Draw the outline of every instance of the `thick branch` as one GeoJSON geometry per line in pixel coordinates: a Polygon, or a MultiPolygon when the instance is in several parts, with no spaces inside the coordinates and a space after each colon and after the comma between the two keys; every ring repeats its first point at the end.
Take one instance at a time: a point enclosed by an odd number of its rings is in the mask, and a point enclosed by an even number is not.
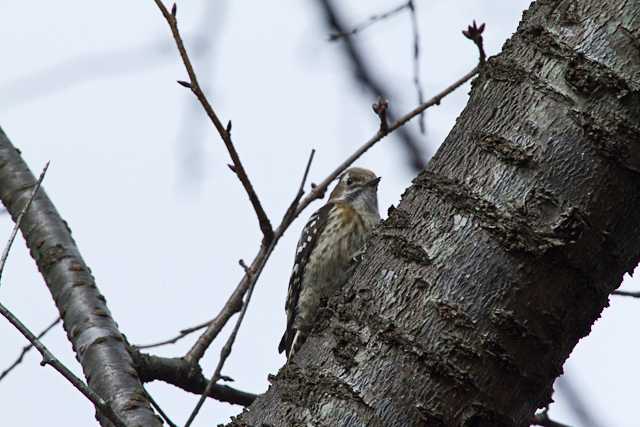
{"type": "MultiPolygon", "coordinates": [[[[64,328],[82,366],[90,388],[104,399],[108,399],[113,409],[127,425],[161,426],[161,422],[150,408],[139,380],[135,374],[130,357],[121,335],[105,303],[105,299],[99,292],[88,267],[84,262],[71,236],[70,231],[43,190],[41,189],[23,219],[20,230],[63,318],[64,328]]],[[[26,202],[36,181],[17,151],[4,133],[0,128],[0,200],[15,219],[26,202]]],[[[112,424],[101,416],[99,421],[105,426],[112,424]]]]}
{"type": "Polygon", "coordinates": [[[0,304],[0,314],[6,318],[41,354],[43,358],[41,365],[49,365],[57,371],[66,379],[81,393],[90,401],[91,401],[97,410],[117,427],[128,427],[106,402],[78,378],[47,349],[31,331],[2,304],[0,304]]]}
{"type": "MultiPolygon", "coordinates": [[[[132,356],[134,360],[136,368],[143,382],[150,382],[155,380],[159,380],[173,385],[189,392],[200,395],[203,393],[207,385],[208,381],[203,375],[199,365],[195,367],[183,358],[166,358],[142,353],[136,350],[132,350],[132,356]]],[[[257,395],[238,390],[228,386],[215,384],[211,389],[208,396],[220,401],[245,406],[251,404],[257,395]]]]}
{"type": "Polygon", "coordinates": [[[47,162],[28,199],[24,206],[18,215],[11,233],[0,258],[0,279],[1,277],[10,251],[25,214],[27,212],[39,190],[47,170],[49,166],[49,162],[47,162]]]}

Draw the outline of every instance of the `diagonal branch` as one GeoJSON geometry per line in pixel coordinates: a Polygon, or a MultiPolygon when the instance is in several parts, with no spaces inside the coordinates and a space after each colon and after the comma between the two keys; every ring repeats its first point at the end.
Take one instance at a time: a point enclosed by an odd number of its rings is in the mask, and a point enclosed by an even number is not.
{"type": "Polygon", "coordinates": [[[616,290],[612,292],[612,295],[623,296],[631,297],[636,298],[640,298],[640,291],[636,292],[620,290],[616,290]]]}
{"type": "MultiPolygon", "coordinates": [[[[50,352],[28,328],[9,310],[2,304],[0,304],[0,312],[41,354],[43,358],[41,365],[50,365],[64,377],[77,389],[94,404],[96,409],[117,426],[122,427],[126,427],[123,421],[118,417],[110,406],[92,390],[90,389],[50,352]]],[[[27,201],[17,217],[15,224],[0,259],[0,275],[1,275],[7,260],[9,252],[17,234],[19,228],[25,215],[29,209],[41,186],[47,170],[49,166],[49,162],[47,162],[27,201]]],[[[25,346],[22,356],[27,351],[25,346]]],[[[56,322],[49,327],[53,327],[56,322]]],[[[44,335],[45,331],[40,335],[44,335]]]]}
{"type": "Polygon", "coordinates": [[[148,349],[176,343],[176,342],[197,331],[205,328],[211,324],[213,319],[197,325],[180,330],[178,334],[170,338],[160,341],[148,344],[138,345],[134,345],[135,348],[140,349],[148,349]]]}
{"type": "Polygon", "coordinates": [[[232,164],[228,166],[236,175],[240,181],[246,192],[257,216],[260,228],[263,234],[265,244],[268,244],[273,238],[273,231],[271,223],[246,172],[238,154],[232,141],[231,134],[231,124],[230,120],[225,128],[217,114],[209,102],[200,85],[178,29],[176,15],[176,4],[173,5],[171,12],[168,11],[161,0],[154,0],[170,27],[175,42],[189,78],[189,82],[179,81],[177,82],[183,86],[189,88],[196,97],[200,103],[219,134],[231,158],[232,164]]]}
{"type": "MultiPolygon", "coordinates": [[[[203,376],[201,368],[197,365],[192,365],[183,358],[169,358],[146,354],[139,351],[134,348],[130,348],[131,354],[134,361],[136,369],[140,376],[142,382],[150,382],[156,380],[162,381],[180,388],[186,391],[196,394],[202,395],[209,381],[203,376]]],[[[255,400],[256,395],[251,393],[246,392],[224,385],[215,384],[207,395],[219,401],[237,405],[248,406],[255,400]]]]}
{"type": "MultiPolygon", "coordinates": [[[[418,104],[424,103],[424,96],[420,76],[421,73],[420,68],[420,37],[417,16],[414,0],[411,0],[407,3],[410,13],[413,37],[413,81],[417,96],[418,104]]],[[[424,135],[426,132],[426,127],[425,125],[424,114],[421,114],[419,121],[420,132],[424,135]]]]}
{"type": "MultiPolygon", "coordinates": [[[[104,399],[108,398],[112,408],[127,425],[161,426],[161,421],[153,412],[136,373],[122,336],[106,305],[105,298],[100,293],[89,268],[85,263],[72,237],[67,224],[60,216],[42,188],[34,199],[30,208],[24,216],[20,228],[27,245],[63,318],[64,328],[80,362],[89,387],[104,399]]],[[[13,217],[17,217],[27,201],[36,180],[14,146],[0,128],[0,199],[13,217]]],[[[98,419],[105,427],[112,424],[101,414],[98,419]]]]}
{"type": "MultiPolygon", "coordinates": [[[[234,343],[250,302],[255,287],[256,281],[253,281],[250,286],[246,296],[246,300],[241,311],[237,321],[230,335],[221,350],[220,357],[213,374],[211,378],[208,382],[202,394],[195,407],[192,411],[184,427],[189,427],[192,423],[199,412],[207,397],[214,386],[220,378],[222,369],[231,352],[234,343]]],[[[251,270],[246,273],[251,276],[251,270]]]]}
{"type": "Polygon", "coordinates": [[[35,197],[39,190],[47,170],[49,166],[49,162],[47,162],[42,171],[37,182],[34,187],[28,200],[20,212],[15,222],[14,226],[0,258],[0,278],[1,278],[10,250],[22,222],[24,216],[30,207],[35,197]]]}
{"type": "Polygon", "coordinates": [[[245,274],[236,288],[218,315],[214,318],[205,331],[185,356],[187,360],[195,363],[201,359],[207,349],[232,315],[238,312],[242,307],[242,299],[249,288],[258,278],[275,245],[295,218],[310,204],[316,200],[322,198],[330,184],[343,172],[367,151],[386,136],[395,131],[427,109],[440,103],[442,99],[471,79],[478,71],[478,67],[474,67],[471,71],[430,99],[423,104],[401,117],[391,125],[386,128],[381,127],[377,133],[360,147],[323,180],[305,197],[300,199],[299,203],[291,205],[282,221],[274,232],[274,238],[269,246],[261,245],[258,253],[248,268],[252,271],[252,275],[245,274]]]}
{"type": "MultiPolygon", "coordinates": [[[[24,357],[34,346],[31,342],[23,347],[21,352],[14,362],[0,374],[0,382],[4,378],[23,361],[24,357]]],[[[59,324],[62,319],[59,316],[35,337],[39,340],[42,339],[48,332],[58,324],[59,324]]]]}
{"type": "MultiPolygon", "coordinates": [[[[372,67],[366,62],[366,55],[362,49],[349,37],[345,37],[341,40],[345,55],[352,67],[352,75],[356,82],[360,83],[364,87],[376,98],[390,99],[391,90],[373,74],[372,67]]],[[[398,137],[405,149],[409,164],[415,172],[421,171],[424,167],[426,163],[426,158],[430,157],[431,153],[425,149],[423,143],[417,140],[407,128],[402,128],[398,133],[398,137]]],[[[318,3],[324,15],[324,19],[327,25],[331,28],[332,32],[337,34],[344,33],[348,33],[347,26],[343,17],[339,12],[331,0],[321,0],[318,3]]],[[[391,120],[394,120],[395,114],[392,109],[389,114],[391,120]]]]}
{"type": "Polygon", "coordinates": [[[117,427],[128,427],[123,421],[105,401],[85,384],[83,381],[76,376],[50,352],[28,328],[3,305],[0,303],[0,312],[41,354],[43,358],[41,365],[49,365],[57,371],[65,378],[90,401],[93,403],[96,409],[117,427]]]}
{"type": "MultiPolygon", "coordinates": [[[[221,377],[222,367],[231,353],[232,348],[245,315],[253,293],[257,280],[253,280],[248,290],[247,295],[240,314],[232,332],[221,350],[220,358],[214,372],[197,404],[190,415],[185,425],[187,427],[191,425],[205,401],[211,390],[216,383],[221,377]]],[[[313,149],[309,158],[297,193],[285,214],[285,218],[292,217],[295,213],[295,209],[304,193],[304,189],[315,153],[313,149]]],[[[245,264],[241,259],[240,265],[245,269],[245,275],[250,277],[254,274],[245,264]]]]}
{"type": "MultiPolygon", "coordinates": [[[[205,331],[182,359],[194,368],[199,367],[198,363],[215,338],[233,315],[238,312],[242,311],[234,330],[223,348],[215,373],[202,394],[207,395],[208,391],[219,378],[222,367],[229,354],[249,302],[252,291],[267,261],[280,238],[301,212],[312,202],[323,197],[330,183],[370,148],[389,134],[399,129],[410,120],[432,106],[438,105],[443,98],[473,77],[478,71],[478,66],[443,91],[400,118],[389,127],[387,120],[387,105],[384,101],[384,108],[380,108],[381,126],[374,136],[342,163],[319,184],[314,186],[310,194],[303,198],[305,184],[314,153],[312,152],[306,167],[302,182],[294,199],[283,217],[280,224],[269,237],[265,233],[257,255],[249,266],[242,262],[245,273],[240,282],[219,313],[208,325],[205,331]],[[245,304],[242,299],[249,292],[245,304]]],[[[170,13],[160,0],[154,0],[168,23],[190,78],[190,82],[178,82],[184,86],[190,88],[198,98],[227,146],[233,159],[234,149],[230,139],[231,122],[225,129],[197,84],[196,76],[181,39],[177,25],[175,3],[170,13]]],[[[243,182],[243,176],[249,186],[250,183],[243,170],[240,174],[234,159],[234,166],[230,166],[243,182]]],[[[187,425],[192,422],[204,401],[202,397],[188,420],[187,425]]],[[[260,217],[259,210],[254,203],[254,208],[260,217]]],[[[245,187],[250,195],[254,193],[245,187]]]]}
{"type": "Polygon", "coordinates": [[[350,30],[347,31],[336,29],[336,31],[329,36],[329,41],[336,41],[342,38],[346,38],[357,34],[376,23],[387,19],[401,12],[405,9],[413,7],[412,4],[412,0],[395,7],[394,8],[383,13],[371,15],[367,20],[355,26],[350,30]]]}

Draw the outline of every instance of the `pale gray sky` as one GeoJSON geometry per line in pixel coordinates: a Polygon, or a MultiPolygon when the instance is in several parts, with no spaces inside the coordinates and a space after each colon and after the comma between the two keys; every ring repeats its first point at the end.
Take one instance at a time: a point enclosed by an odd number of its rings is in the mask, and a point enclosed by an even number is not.
{"type": "MultiPolygon", "coordinates": [[[[132,343],[143,343],[168,337],[180,329],[214,317],[241,276],[238,258],[251,259],[259,247],[259,232],[254,215],[236,178],[227,170],[228,155],[189,91],[174,82],[185,77],[166,24],[152,0],[97,2],[29,2],[5,0],[0,5],[0,47],[4,56],[0,82],[0,124],[37,174],[48,159],[51,163],[44,187],[71,228],[116,321],[132,343]],[[187,165],[184,153],[196,159],[187,165]]],[[[375,132],[377,124],[370,107],[373,101],[354,86],[339,44],[326,42],[327,34],[314,1],[251,2],[238,0],[214,4],[207,30],[212,52],[210,61],[195,60],[202,81],[208,85],[212,103],[224,120],[232,119],[235,144],[270,216],[278,221],[294,193],[311,147],[318,149],[310,180],[319,181],[342,159],[375,132]]],[[[640,300],[614,298],[590,336],[581,341],[565,368],[604,426],[632,427],[639,425],[633,412],[640,375],[634,368],[638,347],[633,326],[639,317],[640,300]]],[[[494,55],[513,32],[530,1],[433,1],[417,1],[422,49],[422,78],[427,98],[476,65],[476,48],[459,33],[473,19],[486,23],[486,52],[494,55]]],[[[275,373],[285,360],[276,350],[285,322],[283,307],[295,243],[304,220],[294,224],[273,255],[259,283],[232,354],[222,372],[236,380],[233,386],[258,393],[267,389],[267,375],[275,373]]],[[[93,424],[93,410],[89,403],[51,368],[40,368],[37,354],[30,354],[22,365],[1,383],[2,425],[21,426],[93,424]]],[[[356,41],[369,51],[375,72],[394,89],[392,104],[402,113],[417,103],[411,80],[411,30],[409,17],[403,13],[358,35],[356,41]]],[[[36,332],[56,317],[55,307],[21,239],[14,246],[0,289],[0,299],[36,332]]],[[[397,139],[389,137],[358,162],[381,174],[381,209],[395,203],[412,178],[397,139]]],[[[435,147],[442,142],[467,100],[468,84],[427,114],[428,137],[419,139],[435,147]]],[[[176,423],[183,424],[198,398],[164,383],[153,383],[148,388],[176,423]]],[[[178,4],[179,25],[185,35],[195,33],[211,0],[191,0],[178,4]]],[[[354,24],[397,5],[399,1],[354,1],[340,1],[354,24]]],[[[7,322],[0,322],[0,370],[12,362],[25,340],[7,322]]],[[[209,400],[194,425],[203,426],[225,421],[241,408],[209,400]]],[[[60,327],[44,342],[80,376],[82,372],[60,327]]],[[[550,412],[556,420],[579,425],[560,394],[550,412]]],[[[219,338],[203,360],[205,372],[211,374],[226,335],[219,338]]],[[[156,350],[164,356],[182,355],[194,339],[156,350]]],[[[0,235],[8,236],[12,223],[7,216],[0,217],[0,235]]],[[[638,286],[628,279],[627,288],[638,286]]],[[[188,48],[196,41],[187,37],[188,48]]]]}

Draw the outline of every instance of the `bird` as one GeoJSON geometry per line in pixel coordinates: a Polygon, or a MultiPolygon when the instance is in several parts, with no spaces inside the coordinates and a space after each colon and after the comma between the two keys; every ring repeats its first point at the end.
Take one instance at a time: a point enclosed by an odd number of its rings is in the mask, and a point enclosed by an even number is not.
{"type": "Polygon", "coordinates": [[[358,167],[353,167],[348,169],[341,175],[326,204],[311,215],[302,232],[297,244],[292,272],[290,277],[285,309],[287,317],[286,329],[278,346],[279,353],[285,352],[289,361],[305,341],[313,326],[323,300],[333,295],[345,282],[352,259],[359,254],[369,233],[380,220],[377,195],[380,178],[370,170],[358,167]]]}

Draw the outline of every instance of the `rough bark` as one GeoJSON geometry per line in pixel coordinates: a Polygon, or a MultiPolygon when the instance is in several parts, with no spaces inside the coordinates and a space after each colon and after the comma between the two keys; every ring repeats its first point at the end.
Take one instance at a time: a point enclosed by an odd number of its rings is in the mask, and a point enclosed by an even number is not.
{"type": "Polygon", "coordinates": [[[469,103],[441,148],[369,241],[364,257],[341,294],[333,298],[313,334],[295,358],[274,377],[269,391],[254,402],[232,425],[309,426],[526,426],[536,409],[550,402],[553,382],[570,353],[608,304],[608,295],[639,262],[640,247],[640,4],[626,0],[539,1],[526,12],[516,34],[506,43],[501,54],[491,59],[473,84],[469,103]]]}
{"type": "MultiPolygon", "coordinates": [[[[107,307],[105,297],[100,294],[89,268],[83,260],[66,223],[60,216],[44,191],[41,189],[23,219],[20,229],[35,261],[49,289],[62,318],[64,328],[81,365],[89,386],[111,405],[125,423],[130,426],[159,426],[163,423],[153,412],[147,399],[122,336],[107,307]]],[[[0,128],[0,200],[15,219],[28,199],[36,180],[18,152],[0,128]]],[[[104,426],[112,426],[109,421],[99,415],[99,422],[104,426]]]]}

